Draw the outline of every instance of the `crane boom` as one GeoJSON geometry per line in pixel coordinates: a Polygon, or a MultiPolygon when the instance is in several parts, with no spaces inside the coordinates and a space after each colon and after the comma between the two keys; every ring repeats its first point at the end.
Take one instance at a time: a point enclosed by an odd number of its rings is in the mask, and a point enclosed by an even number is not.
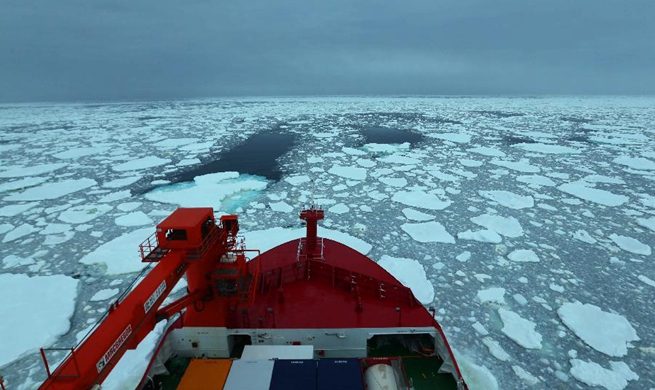
{"type": "Polygon", "coordinates": [[[157,263],[147,275],[122,299],[112,304],[105,319],[83,342],[73,349],[66,359],[50,374],[47,363],[48,379],[41,385],[40,390],[88,389],[100,384],[109,374],[126,350],[135,348],[153,329],[158,321],[169,317],[174,310],[178,311],[202,299],[212,299],[211,272],[222,256],[234,247],[238,226],[237,216],[223,216],[219,225],[215,223],[212,208],[188,208],[177,210],[158,225],[156,233],[140,246],[142,261],[157,263]],[[188,295],[160,310],[161,304],[185,273],[193,289],[188,295]]]}

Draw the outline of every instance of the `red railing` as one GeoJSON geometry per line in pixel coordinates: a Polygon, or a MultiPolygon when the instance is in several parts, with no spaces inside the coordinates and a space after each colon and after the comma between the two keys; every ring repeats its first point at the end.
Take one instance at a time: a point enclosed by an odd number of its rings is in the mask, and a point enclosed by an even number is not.
{"type": "Polygon", "coordinates": [[[279,288],[288,283],[303,279],[329,284],[335,288],[340,288],[360,296],[364,295],[381,299],[390,299],[409,306],[414,306],[416,301],[411,289],[402,285],[384,282],[376,278],[339,267],[334,266],[319,260],[305,260],[269,270],[262,274],[260,285],[262,293],[279,288]]]}

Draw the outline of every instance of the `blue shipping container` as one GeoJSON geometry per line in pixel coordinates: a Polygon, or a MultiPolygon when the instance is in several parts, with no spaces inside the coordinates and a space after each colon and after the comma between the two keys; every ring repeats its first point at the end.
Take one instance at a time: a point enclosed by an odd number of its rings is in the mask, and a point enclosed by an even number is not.
{"type": "Polygon", "coordinates": [[[362,390],[364,389],[361,369],[359,359],[320,359],[318,365],[318,383],[317,390],[362,390]]]}
{"type": "Polygon", "coordinates": [[[316,390],[317,365],[317,361],[313,360],[276,360],[274,366],[271,382],[270,390],[316,390]]]}

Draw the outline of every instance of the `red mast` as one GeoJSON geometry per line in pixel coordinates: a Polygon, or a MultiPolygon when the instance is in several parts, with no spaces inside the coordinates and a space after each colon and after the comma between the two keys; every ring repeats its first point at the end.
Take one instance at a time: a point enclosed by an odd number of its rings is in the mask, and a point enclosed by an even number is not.
{"type": "Polygon", "coordinates": [[[323,248],[317,248],[317,221],[324,219],[324,211],[320,209],[316,209],[313,205],[309,209],[303,210],[300,215],[300,219],[305,220],[306,222],[306,236],[300,252],[300,255],[310,258],[320,257],[321,249],[323,248]]]}

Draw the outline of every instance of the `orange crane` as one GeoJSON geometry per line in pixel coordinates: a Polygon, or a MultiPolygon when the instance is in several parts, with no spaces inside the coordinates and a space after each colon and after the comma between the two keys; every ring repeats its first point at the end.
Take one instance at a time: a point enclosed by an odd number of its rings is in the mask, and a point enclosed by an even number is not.
{"type": "MultiPolygon", "coordinates": [[[[39,389],[60,390],[98,388],[127,350],[136,348],[161,319],[167,319],[184,308],[214,299],[218,295],[216,290],[230,280],[219,280],[213,275],[227,272],[216,272],[220,268],[231,268],[235,271],[227,274],[238,274],[247,268],[243,250],[236,249],[236,238],[239,228],[237,216],[233,215],[222,216],[218,225],[215,220],[212,208],[179,208],[158,225],[155,233],[140,245],[142,262],[157,263],[144,278],[112,304],[106,317],[97,328],[76,347],[69,349],[70,353],[62,363],[51,373],[44,349],[40,349],[48,377],[39,389]],[[187,295],[163,307],[162,302],[186,272],[189,291],[187,295]],[[229,252],[234,252],[234,261],[221,261],[229,252]]],[[[225,323],[225,313],[216,313],[215,323],[225,323]]]]}

